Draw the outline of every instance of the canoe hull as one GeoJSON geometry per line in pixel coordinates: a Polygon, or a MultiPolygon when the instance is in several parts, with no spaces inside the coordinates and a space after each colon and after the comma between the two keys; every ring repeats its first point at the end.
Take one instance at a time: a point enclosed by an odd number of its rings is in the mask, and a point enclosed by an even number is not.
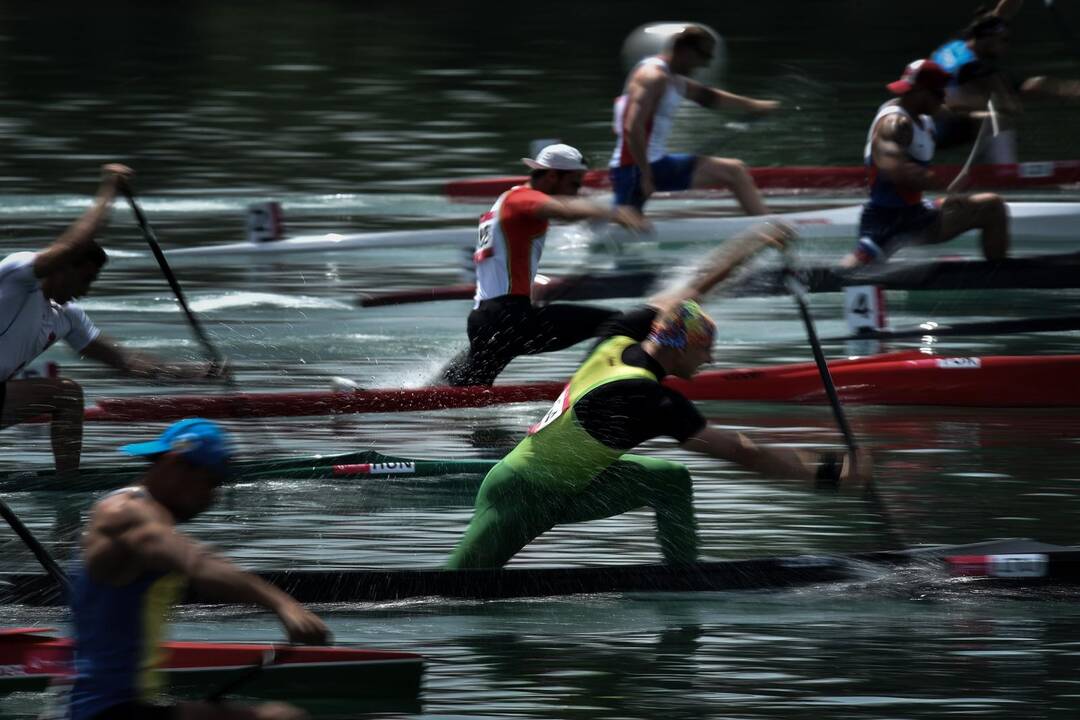
{"type": "MultiPolygon", "coordinates": [[[[245,675],[251,676],[236,693],[248,697],[285,699],[310,698],[342,698],[371,701],[413,699],[418,696],[423,668],[423,657],[410,653],[335,647],[277,646],[273,662],[252,675],[251,668],[261,662],[270,645],[254,643],[167,642],[162,645],[165,653],[162,671],[170,693],[187,698],[197,698],[216,688],[245,675]]],[[[0,693],[43,690],[53,683],[69,681],[72,673],[73,644],[70,639],[9,631],[0,636],[0,693]]]]}

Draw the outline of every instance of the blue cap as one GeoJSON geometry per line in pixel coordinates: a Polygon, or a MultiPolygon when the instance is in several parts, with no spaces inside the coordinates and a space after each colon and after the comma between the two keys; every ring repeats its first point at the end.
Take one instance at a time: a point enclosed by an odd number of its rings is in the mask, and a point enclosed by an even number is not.
{"type": "Polygon", "coordinates": [[[229,436],[218,424],[204,418],[190,418],[173,423],[155,440],[121,446],[119,450],[130,455],[138,456],[157,455],[172,451],[179,452],[185,460],[196,466],[210,467],[225,473],[228,462],[232,455],[232,445],[229,436]]]}

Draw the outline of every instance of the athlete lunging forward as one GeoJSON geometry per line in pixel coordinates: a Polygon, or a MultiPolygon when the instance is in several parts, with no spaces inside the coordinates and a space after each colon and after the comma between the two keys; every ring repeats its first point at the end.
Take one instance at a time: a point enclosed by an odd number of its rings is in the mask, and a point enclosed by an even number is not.
{"type": "MultiPolygon", "coordinates": [[[[775,225],[759,225],[720,247],[688,286],[678,292],[652,299],[648,306],[622,314],[606,325],[600,342],[572,378],[552,408],[517,447],[489,472],[477,494],[473,518],[448,562],[449,569],[501,567],[532,540],[557,525],[609,517],[645,506],[655,510],[660,551],[667,562],[677,564],[696,561],[698,549],[691,476],[685,466],[671,461],[626,454],[633,447],[658,436],[674,437],[683,448],[736,463],[770,478],[848,482],[849,457],[758,445],[742,433],[710,427],[689,399],[659,382],[668,375],[689,379],[710,359],[716,326],[696,301],[741,264],[766,246],[782,247],[793,240],[790,229],[775,225]]],[[[869,476],[869,456],[858,461],[860,480],[869,476]]]]}

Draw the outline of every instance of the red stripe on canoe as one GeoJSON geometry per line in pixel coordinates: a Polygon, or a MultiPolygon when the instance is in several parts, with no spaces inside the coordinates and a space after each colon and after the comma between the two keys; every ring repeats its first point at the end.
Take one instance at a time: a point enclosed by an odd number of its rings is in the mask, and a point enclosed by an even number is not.
{"type": "MultiPolygon", "coordinates": [[[[829,363],[839,393],[844,402],[865,404],[1012,407],[1080,407],[1080,385],[1074,381],[1080,371],[1080,355],[954,357],[928,356],[916,350],[829,363]]],[[[86,420],[115,422],[177,419],[185,417],[237,418],[421,411],[553,400],[562,391],[562,381],[515,385],[498,385],[491,387],[430,387],[411,389],[379,389],[344,392],[316,391],[146,397],[103,399],[86,411],[86,420]]],[[[706,371],[689,381],[670,378],[664,382],[694,400],[824,403],[826,399],[814,362],[746,369],[706,371]]]]}
{"type": "MultiPolygon", "coordinates": [[[[1080,160],[1069,160],[974,166],[971,171],[973,184],[980,187],[1005,189],[1066,184],[1080,182],[1080,160]]],[[[750,172],[758,187],[764,189],[856,189],[865,187],[867,182],[866,168],[862,166],[791,166],[781,167],[750,168],[750,172]]],[[[511,187],[522,184],[528,179],[524,176],[464,179],[448,182],[443,189],[446,195],[454,197],[495,197],[511,187]]],[[[610,184],[607,170],[592,170],[586,173],[585,186],[606,190],[610,184]]],[[[961,169],[960,165],[935,165],[935,173],[951,181],[961,169]]]]}
{"type": "MultiPolygon", "coordinates": [[[[301,666],[314,663],[340,665],[354,665],[392,661],[420,661],[422,656],[412,653],[329,646],[270,645],[250,643],[186,642],[162,642],[163,655],[162,670],[223,668],[249,666],[260,662],[268,649],[275,649],[274,665],[278,667],[301,666]]],[[[21,667],[25,675],[68,675],[72,673],[73,642],[70,638],[17,635],[0,635],[0,666],[21,667]]]]}

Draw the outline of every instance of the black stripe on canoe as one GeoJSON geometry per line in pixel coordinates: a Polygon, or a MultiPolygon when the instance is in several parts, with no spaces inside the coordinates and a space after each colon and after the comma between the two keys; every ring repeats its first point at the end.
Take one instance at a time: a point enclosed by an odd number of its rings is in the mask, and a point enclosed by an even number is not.
{"type": "MultiPolygon", "coordinates": [[[[810,555],[694,563],[688,566],[638,565],[568,568],[524,568],[454,571],[431,569],[289,570],[257,573],[304,603],[379,602],[421,597],[484,599],[637,592],[684,592],[782,589],[795,586],[856,580],[866,576],[866,570],[923,564],[940,568],[947,558],[998,558],[1006,576],[984,579],[1021,587],[1080,584],[1080,549],[1021,539],[898,551],[883,551],[840,556],[810,555]]],[[[59,589],[47,575],[4,573],[0,575],[0,602],[55,606],[63,601],[59,589]]],[[[965,574],[977,577],[989,575],[990,570],[980,571],[977,561],[965,574]]],[[[190,594],[184,602],[209,601],[190,594]]]]}

